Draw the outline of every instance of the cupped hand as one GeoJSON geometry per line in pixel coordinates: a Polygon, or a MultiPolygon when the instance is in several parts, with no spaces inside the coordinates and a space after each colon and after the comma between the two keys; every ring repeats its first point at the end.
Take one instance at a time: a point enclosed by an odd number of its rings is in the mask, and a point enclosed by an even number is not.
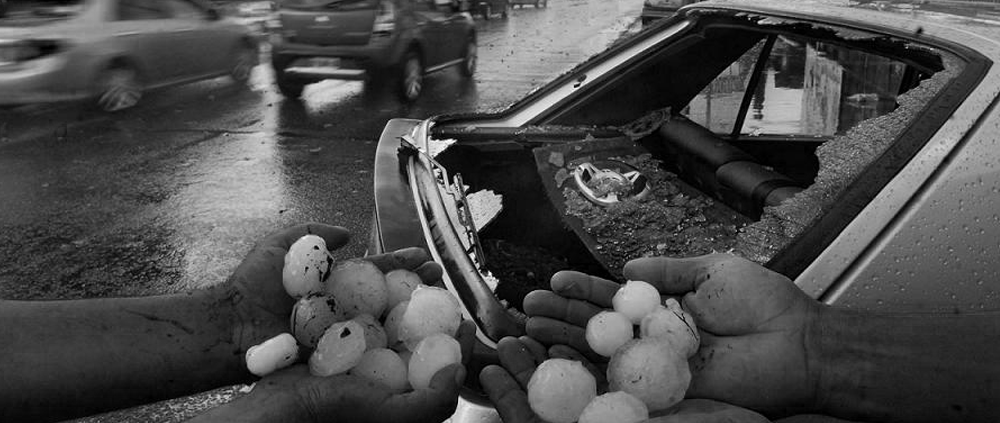
{"type": "Polygon", "coordinates": [[[654,285],[664,294],[683,295],[682,304],[693,316],[702,334],[700,350],[690,361],[692,369],[692,381],[687,393],[688,398],[709,398],[749,408],[770,415],[786,415],[815,409],[817,376],[810,367],[808,348],[810,326],[822,311],[822,306],[804,293],[789,278],[740,257],[726,254],[714,254],[698,257],[675,259],[662,257],[637,259],[626,264],[623,275],[630,280],[644,280],[654,285]]]}
{"type": "Polygon", "coordinates": [[[523,336],[518,338],[505,336],[497,345],[497,352],[501,365],[487,365],[480,373],[480,382],[504,423],[546,423],[530,409],[527,393],[527,386],[537,366],[549,358],[561,358],[579,361],[594,375],[598,382],[598,392],[604,392],[606,388],[606,379],[602,370],[593,364],[577,351],[565,345],[554,345],[547,350],[543,345],[529,337],[523,336]]]}
{"type": "Polygon", "coordinates": [[[385,422],[416,423],[444,421],[455,412],[459,391],[466,377],[464,364],[468,362],[475,339],[475,325],[470,321],[463,321],[455,337],[462,347],[463,363],[450,365],[438,371],[432,378],[427,388],[400,393],[394,393],[385,385],[348,374],[325,377],[311,375],[306,365],[297,365],[270,375],[257,382],[247,400],[258,404],[272,401],[291,404],[285,413],[288,421],[325,423],[332,422],[380,423],[385,422]],[[290,400],[283,402],[275,399],[289,396],[290,400]]]}
{"type": "MultiPolygon", "coordinates": [[[[224,284],[213,289],[223,301],[231,302],[237,314],[237,321],[234,328],[236,341],[241,353],[250,347],[278,334],[289,331],[289,318],[295,300],[285,292],[282,282],[282,271],[285,255],[292,244],[306,234],[318,235],[324,239],[328,250],[332,251],[346,245],[351,237],[345,228],[318,223],[308,223],[298,225],[273,233],[256,245],[224,284]]],[[[414,270],[425,284],[433,284],[442,277],[442,268],[432,261],[425,250],[418,248],[408,248],[389,253],[365,257],[385,272],[396,269],[414,270]]]]}

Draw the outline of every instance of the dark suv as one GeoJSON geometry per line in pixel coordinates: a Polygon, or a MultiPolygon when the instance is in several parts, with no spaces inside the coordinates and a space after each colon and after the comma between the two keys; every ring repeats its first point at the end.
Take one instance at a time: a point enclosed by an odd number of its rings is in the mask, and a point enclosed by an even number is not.
{"type": "Polygon", "coordinates": [[[412,101],[420,95],[425,74],[457,65],[463,75],[470,76],[474,73],[477,57],[476,32],[472,17],[460,9],[459,2],[454,0],[286,0],[281,3],[278,20],[281,28],[275,28],[271,35],[272,59],[276,82],[283,95],[293,98],[299,97],[305,85],[327,79],[343,79],[366,80],[383,77],[392,78],[403,101],[412,101]]]}

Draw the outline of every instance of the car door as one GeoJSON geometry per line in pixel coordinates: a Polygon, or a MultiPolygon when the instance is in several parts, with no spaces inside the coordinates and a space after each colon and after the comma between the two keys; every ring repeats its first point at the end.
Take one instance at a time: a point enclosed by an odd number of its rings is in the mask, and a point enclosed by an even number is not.
{"type": "Polygon", "coordinates": [[[435,5],[435,0],[414,0],[413,5],[415,19],[419,36],[423,40],[425,69],[439,65],[448,59],[449,51],[448,43],[452,42],[449,29],[451,25],[450,19],[450,12],[446,12],[445,8],[435,5]]]}
{"type": "Polygon", "coordinates": [[[115,48],[115,55],[125,57],[138,66],[144,85],[156,85],[173,78],[179,72],[179,61],[171,55],[171,44],[172,25],[169,20],[170,14],[164,3],[156,0],[119,0],[110,22],[115,48]]]}

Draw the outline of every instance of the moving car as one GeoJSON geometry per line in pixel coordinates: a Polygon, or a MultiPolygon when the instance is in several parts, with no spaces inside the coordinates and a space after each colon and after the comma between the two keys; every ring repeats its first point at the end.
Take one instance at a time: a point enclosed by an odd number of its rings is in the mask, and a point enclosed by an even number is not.
{"type": "Polygon", "coordinates": [[[508,0],[471,0],[474,7],[475,14],[480,16],[485,20],[490,20],[493,16],[498,15],[503,19],[508,18],[508,10],[511,6],[511,2],[508,0]]]}
{"type": "MultiPolygon", "coordinates": [[[[1000,153],[995,132],[1000,116],[994,105],[1000,88],[1000,27],[955,16],[921,13],[904,15],[809,2],[711,1],[690,6],[615,45],[500,112],[390,120],[379,139],[374,176],[376,208],[370,250],[376,253],[409,246],[425,246],[446,270],[445,281],[478,326],[483,356],[503,336],[524,334],[521,300],[528,291],[545,287],[555,270],[575,269],[622,281],[621,268],[628,259],[652,255],[690,256],[728,250],[790,277],[805,293],[825,303],[868,310],[903,312],[969,312],[1000,307],[1000,244],[1000,153]]],[[[463,396],[467,409],[490,408],[474,391],[463,396]]]]}
{"type": "Polygon", "coordinates": [[[423,77],[427,74],[456,66],[464,76],[471,77],[475,72],[477,53],[476,29],[471,16],[462,11],[458,0],[287,0],[281,2],[278,19],[279,27],[271,29],[272,63],[277,84],[282,94],[291,98],[298,98],[307,84],[327,79],[365,80],[386,76],[395,78],[399,95],[404,101],[413,101],[419,96],[423,86],[423,77]]]}
{"type": "Polygon", "coordinates": [[[241,82],[246,81],[258,60],[257,45],[247,28],[235,22],[220,18],[215,10],[197,0],[79,0],[52,4],[40,3],[24,10],[12,10],[0,20],[0,106],[91,98],[95,98],[100,108],[109,111],[125,109],[137,103],[144,91],[153,88],[227,75],[241,82]]]}
{"type": "Polygon", "coordinates": [[[547,7],[547,0],[510,0],[511,7],[516,6],[523,7],[527,5],[531,5],[536,8],[543,7],[547,7]]]}

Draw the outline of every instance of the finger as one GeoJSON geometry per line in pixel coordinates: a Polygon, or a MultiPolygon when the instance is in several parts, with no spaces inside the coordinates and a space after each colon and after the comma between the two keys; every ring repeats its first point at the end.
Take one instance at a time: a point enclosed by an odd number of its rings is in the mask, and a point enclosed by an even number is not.
{"type": "Polygon", "coordinates": [[[529,351],[532,355],[533,358],[536,363],[540,363],[544,361],[548,356],[545,346],[544,346],[537,341],[527,336],[519,336],[518,339],[529,351]]]}
{"type": "Polygon", "coordinates": [[[576,326],[585,327],[591,317],[605,309],[586,301],[566,298],[551,291],[543,290],[534,290],[524,297],[523,306],[525,314],[533,316],[547,317],[563,321],[576,326]]]}
{"type": "Polygon", "coordinates": [[[431,261],[426,261],[418,266],[414,271],[425,285],[437,286],[440,282],[443,274],[443,268],[438,263],[431,261]]]}
{"type": "Polygon", "coordinates": [[[488,365],[480,372],[480,382],[492,403],[500,415],[502,421],[508,423],[523,423],[539,421],[531,409],[525,391],[519,386],[517,381],[505,370],[501,367],[496,365],[488,365]]]}
{"type": "Polygon", "coordinates": [[[608,308],[612,307],[612,299],[614,295],[620,287],[618,283],[583,273],[574,271],[560,271],[553,275],[550,281],[550,286],[555,293],[567,298],[582,300],[590,302],[604,308],[608,308]]]}
{"type": "Polygon", "coordinates": [[[525,327],[527,335],[543,344],[548,345],[565,344],[583,353],[588,357],[600,357],[590,347],[586,341],[584,328],[566,323],[562,321],[545,317],[529,317],[526,323],[525,327]]]}
{"type": "Polygon", "coordinates": [[[266,247],[277,247],[287,251],[293,243],[303,236],[309,234],[317,235],[323,238],[329,251],[342,247],[350,241],[350,235],[346,228],[319,223],[305,223],[299,224],[271,234],[262,241],[261,246],[266,247]]]}
{"type": "Polygon", "coordinates": [[[549,356],[553,358],[561,358],[581,362],[584,366],[596,379],[598,388],[598,392],[603,392],[607,390],[607,379],[606,372],[601,370],[597,365],[578,351],[566,345],[554,345],[548,349],[549,356]]]}
{"type": "Polygon", "coordinates": [[[681,294],[693,291],[702,283],[710,278],[710,268],[721,260],[733,257],[728,254],[718,253],[694,257],[681,258],[659,257],[647,257],[631,260],[623,267],[623,275],[630,280],[640,280],[648,282],[657,287],[661,293],[670,294],[681,294]]]}
{"type": "Polygon", "coordinates": [[[372,262],[384,272],[386,272],[397,269],[404,269],[411,270],[416,269],[426,262],[430,261],[430,257],[424,249],[417,247],[410,247],[390,252],[366,257],[366,259],[372,262]]]}
{"type": "Polygon", "coordinates": [[[433,421],[443,421],[453,413],[456,407],[460,388],[464,381],[466,374],[465,368],[460,364],[448,365],[434,374],[427,389],[421,389],[402,394],[394,395],[388,398],[379,411],[380,416],[384,417],[384,421],[418,423],[433,421]]]}
{"type": "Polygon", "coordinates": [[[467,365],[472,358],[474,345],[476,341],[476,325],[470,320],[463,320],[460,324],[455,337],[458,341],[461,347],[462,361],[463,364],[467,365]]]}
{"type": "Polygon", "coordinates": [[[521,341],[514,337],[503,337],[497,345],[497,354],[502,365],[515,379],[523,389],[526,389],[529,381],[539,363],[535,359],[531,352],[521,341]]]}

